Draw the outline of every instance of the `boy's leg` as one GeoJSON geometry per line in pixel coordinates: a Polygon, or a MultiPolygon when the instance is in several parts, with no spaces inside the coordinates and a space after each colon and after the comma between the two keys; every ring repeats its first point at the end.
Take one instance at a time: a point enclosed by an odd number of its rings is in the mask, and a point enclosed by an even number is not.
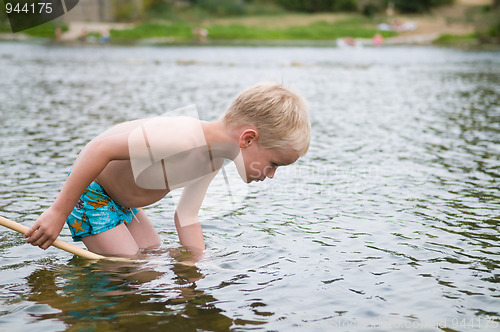
{"type": "Polygon", "coordinates": [[[89,250],[99,254],[119,256],[133,256],[137,254],[139,250],[139,247],[125,224],[121,224],[113,228],[98,234],[84,237],[83,236],[82,241],[89,250]]]}
{"type": "Polygon", "coordinates": [[[139,248],[144,249],[159,247],[162,244],[161,239],[153,225],[143,210],[139,209],[132,221],[127,224],[127,228],[137,244],[139,248]]]}

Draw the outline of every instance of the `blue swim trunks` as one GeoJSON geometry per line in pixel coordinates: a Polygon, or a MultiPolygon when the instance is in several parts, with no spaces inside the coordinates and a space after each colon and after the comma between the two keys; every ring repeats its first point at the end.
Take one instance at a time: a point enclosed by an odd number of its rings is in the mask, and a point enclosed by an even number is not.
{"type": "Polygon", "coordinates": [[[66,221],[69,226],[74,241],[81,241],[81,238],[92,235],[98,234],[115,227],[123,223],[130,223],[139,209],[132,209],[123,207],[114,202],[101,186],[98,182],[92,182],[82,195],[66,221]]]}

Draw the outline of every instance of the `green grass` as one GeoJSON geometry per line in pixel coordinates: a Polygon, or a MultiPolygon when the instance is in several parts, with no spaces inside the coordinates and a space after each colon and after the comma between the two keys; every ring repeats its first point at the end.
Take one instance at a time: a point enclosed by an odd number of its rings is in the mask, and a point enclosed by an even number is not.
{"type": "Polygon", "coordinates": [[[185,23],[162,24],[148,23],[143,23],[131,29],[119,30],[111,30],[110,35],[112,39],[117,39],[121,40],[126,39],[140,39],[160,37],[172,37],[180,39],[190,39],[192,35],[192,31],[193,27],[185,23]]]}
{"type": "Polygon", "coordinates": [[[48,38],[55,38],[55,27],[54,25],[50,23],[46,23],[23,31],[23,33],[25,33],[31,36],[37,37],[48,38]]]}
{"type": "MultiPolygon", "coordinates": [[[[48,22],[43,24],[42,24],[29,29],[23,30],[22,33],[26,34],[33,37],[48,38],[55,38],[55,30],[57,26],[60,26],[63,32],[68,31],[68,24],[59,24],[52,22],[48,22]]],[[[10,26],[6,26],[4,27],[0,27],[0,32],[8,32],[8,33],[12,32],[10,26]]]]}
{"type": "MultiPolygon", "coordinates": [[[[343,37],[364,38],[371,38],[377,33],[377,29],[369,26],[375,24],[367,24],[365,19],[352,18],[347,20],[332,23],[322,22],[318,22],[305,26],[294,26],[275,29],[234,24],[230,25],[213,25],[206,28],[209,32],[208,38],[212,40],[332,40],[343,37]]],[[[132,29],[124,30],[111,30],[111,38],[120,40],[129,39],[137,39],[161,37],[169,37],[181,40],[188,40],[192,38],[192,31],[195,26],[182,22],[177,23],[161,24],[143,23],[132,29]]],[[[397,33],[391,32],[382,32],[383,37],[391,37],[397,33]]]]}
{"type": "Polygon", "coordinates": [[[471,45],[476,44],[478,39],[477,38],[476,34],[457,35],[451,34],[444,34],[440,36],[434,41],[434,44],[443,45],[471,45]]]}

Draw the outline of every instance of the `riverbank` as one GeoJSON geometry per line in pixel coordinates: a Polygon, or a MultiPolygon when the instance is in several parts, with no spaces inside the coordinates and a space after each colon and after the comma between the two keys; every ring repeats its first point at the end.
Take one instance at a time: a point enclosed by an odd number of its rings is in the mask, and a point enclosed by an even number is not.
{"type": "Polygon", "coordinates": [[[368,18],[359,14],[345,13],[328,13],[306,14],[291,13],[262,16],[250,16],[226,18],[212,18],[199,21],[169,20],[152,20],[136,23],[80,22],[68,22],[59,32],[47,25],[29,30],[24,33],[8,33],[0,34],[1,40],[28,40],[32,38],[49,38],[59,43],[70,44],[86,43],[91,44],[103,43],[122,44],[155,44],[159,45],[178,44],[237,45],[321,46],[344,45],[366,46],[374,44],[373,36],[380,34],[379,44],[394,45],[429,45],[434,44],[473,47],[480,45],[476,32],[483,16],[484,8],[491,2],[487,0],[459,0],[452,6],[440,7],[425,15],[397,15],[389,18],[384,16],[368,18]]]}

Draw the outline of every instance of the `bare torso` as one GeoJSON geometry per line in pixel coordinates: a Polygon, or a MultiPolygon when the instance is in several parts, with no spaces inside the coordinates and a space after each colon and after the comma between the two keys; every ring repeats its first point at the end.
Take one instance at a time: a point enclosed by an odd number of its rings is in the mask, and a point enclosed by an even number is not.
{"type": "MultiPolygon", "coordinates": [[[[121,206],[128,207],[142,207],[155,203],[168,194],[170,190],[184,186],[187,183],[179,184],[181,178],[188,169],[193,169],[193,165],[197,165],[196,169],[202,168],[201,164],[210,164],[210,159],[205,152],[202,159],[199,152],[194,159],[192,154],[182,159],[177,158],[169,168],[169,179],[172,183],[167,183],[166,177],[161,189],[138,185],[137,176],[134,172],[133,164],[130,159],[110,161],[96,179],[112,199],[121,206]]],[[[161,156],[176,155],[184,151],[188,151],[201,146],[207,147],[201,123],[198,119],[174,118],[157,118],[153,120],[149,119],[138,120],[120,124],[108,130],[99,136],[118,135],[122,136],[125,144],[129,143],[128,139],[138,133],[138,129],[146,128],[147,144],[156,149],[153,153],[161,156]]],[[[157,157],[155,162],[141,172],[141,176],[154,172],[153,168],[158,168],[160,162],[157,157]]],[[[203,172],[207,173],[205,165],[203,172]]],[[[140,131],[140,138],[144,134],[140,131]]],[[[145,155],[147,156],[147,149],[145,155]]]]}
{"type": "Polygon", "coordinates": [[[116,160],[109,163],[97,178],[97,181],[104,189],[113,200],[121,206],[135,208],[149,205],[158,201],[168,194],[170,190],[154,189],[147,189],[139,187],[135,182],[132,171],[130,160],[116,160]]]}

